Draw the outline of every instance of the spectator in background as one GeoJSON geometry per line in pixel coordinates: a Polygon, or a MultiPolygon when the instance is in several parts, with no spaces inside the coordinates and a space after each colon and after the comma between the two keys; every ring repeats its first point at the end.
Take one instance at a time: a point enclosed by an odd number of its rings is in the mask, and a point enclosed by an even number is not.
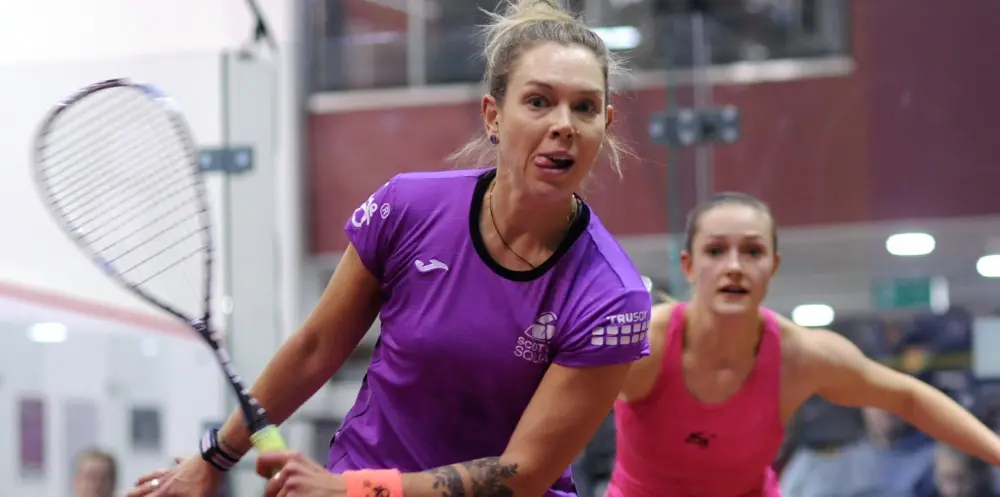
{"type": "MultiPolygon", "coordinates": [[[[977,380],[976,391],[976,410],[977,414],[987,426],[991,426],[996,431],[1000,432],[1000,382],[995,379],[983,379],[981,378],[977,380]]],[[[1000,468],[993,468],[994,482],[993,489],[1000,489],[1000,468]]]]}
{"type": "MultiPolygon", "coordinates": [[[[901,370],[918,378],[939,389],[967,408],[972,407],[972,392],[974,388],[969,357],[971,353],[972,318],[969,312],[956,306],[942,314],[926,314],[915,317],[911,327],[904,332],[898,349],[900,360],[898,365],[901,370]]],[[[874,442],[880,446],[876,460],[884,495],[912,495],[921,480],[931,474],[935,465],[935,440],[889,413],[869,408],[865,414],[874,436],[874,442]]]]}
{"type": "MultiPolygon", "coordinates": [[[[780,482],[783,497],[853,497],[863,495],[877,495],[879,491],[874,449],[868,441],[865,422],[860,409],[839,406],[815,395],[803,404],[786,428],[786,439],[775,465],[781,471],[780,482]]],[[[878,357],[883,354],[884,323],[877,319],[859,319],[838,322],[833,328],[838,330],[870,357],[878,357]]]]}
{"type": "Polygon", "coordinates": [[[118,468],[115,457],[109,453],[95,448],[91,448],[80,452],[76,457],[74,468],[73,485],[74,497],[110,497],[114,495],[117,483],[118,468]]]}
{"type": "Polygon", "coordinates": [[[781,452],[787,452],[787,463],[782,470],[780,481],[782,497],[854,497],[862,495],[876,495],[878,491],[877,469],[874,465],[875,453],[865,438],[866,432],[860,409],[835,405],[817,396],[806,401],[786,429],[786,444],[781,452]]]}
{"type": "Polygon", "coordinates": [[[949,446],[942,444],[936,444],[933,462],[933,471],[920,481],[914,493],[915,497],[996,497],[991,468],[983,462],[969,456],[949,446]]]}

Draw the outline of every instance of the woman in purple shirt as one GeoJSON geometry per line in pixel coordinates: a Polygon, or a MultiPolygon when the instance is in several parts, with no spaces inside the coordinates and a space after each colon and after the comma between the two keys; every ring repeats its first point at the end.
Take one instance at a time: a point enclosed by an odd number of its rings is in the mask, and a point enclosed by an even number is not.
{"type": "MultiPolygon", "coordinates": [[[[397,175],[364,201],[345,224],[350,243],[324,295],[301,329],[282,346],[251,390],[276,423],[284,420],[324,384],[346,359],[379,314],[382,333],[356,403],[335,435],[326,468],[296,452],[261,454],[257,466],[263,475],[278,471],[268,482],[267,496],[447,496],[576,495],[568,467],[607,415],[632,362],[648,354],[646,337],[651,300],[643,281],[623,251],[576,192],[604,151],[618,168],[619,148],[608,132],[614,116],[607,79],[617,66],[600,37],[559,8],[555,0],[523,0],[514,3],[486,30],[487,94],[482,99],[485,135],[458,153],[496,167],[397,175]]],[[[140,479],[130,496],[200,496],[213,490],[222,473],[216,458],[194,456],[173,469],[151,473],[140,479]]],[[[206,433],[207,446],[234,461],[251,448],[238,412],[217,432],[206,433]]]]}

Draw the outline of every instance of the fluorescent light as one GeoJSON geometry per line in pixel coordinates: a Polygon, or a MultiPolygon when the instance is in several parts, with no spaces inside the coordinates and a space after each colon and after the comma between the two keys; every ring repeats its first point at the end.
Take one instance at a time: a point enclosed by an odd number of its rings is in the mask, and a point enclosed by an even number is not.
{"type": "Polygon", "coordinates": [[[1000,254],[992,254],[981,257],[977,262],[976,265],[977,272],[982,276],[988,278],[1000,278],[1000,254]]]}
{"type": "Polygon", "coordinates": [[[636,48],[641,42],[641,33],[635,26],[612,26],[610,27],[598,27],[592,28],[592,31],[600,37],[604,42],[607,48],[612,51],[629,50],[636,48]]]}
{"type": "Polygon", "coordinates": [[[806,327],[822,327],[830,325],[834,319],[835,313],[832,307],[822,304],[804,304],[794,308],[791,314],[792,319],[796,324],[806,327]]]}
{"type": "Polygon", "coordinates": [[[55,322],[38,323],[30,327],[28,331],[28,336],[30,340],[39,343],[60,343],[66,341],[68,334],[68,329],[64,324],[55,322]]]}
{"type": "Polygon", "coordinates": [[[886,241],[886,250],[891,254],[897,256],[921,256],[929,254],[934,251],[936,244],[934,237],[926,233],[901,233],[890,236],[886,241]]]}
{"type": "Polygon", "coordinates": [[[946,277],[932,277],[930,280],[930,307],[932,311],[937,314],[944,314],[950,307],[950,286],[946,277]]]}

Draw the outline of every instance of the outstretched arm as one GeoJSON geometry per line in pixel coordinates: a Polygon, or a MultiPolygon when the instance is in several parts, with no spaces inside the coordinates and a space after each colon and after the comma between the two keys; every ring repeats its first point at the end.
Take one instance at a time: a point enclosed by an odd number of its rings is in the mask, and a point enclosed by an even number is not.
{"type": "MultiPolygon", "coordinates": [[[[340,368],[371,326],[380,308],[379,282],[363,265],[353,245],[349,245],[317,305],[299,330],[284,343],[262,372],[250,390],[267,411],[271,422],[278,426],[307,400],[340,368]]],[[[233,456],[241,456],[251,449],[249,435],[240,410],[235,410],[220,430],[219,438],[233,456]]]]}
{"type": "Polygon", "coordinates": [[[629,364],[580,368],[573,368],[553,364],[546,373],[521,419],[504,453],[498,457],[490,457],[437,468],[425,472],[403,474],[404,496],[409,497],[483,497],[536,496],[543,495],[587,444],[609,412],[629,368],[629,364]]]}
{"type": "Polygon", "coordinates": [[[348,471],[342,476],[330,474],[325,468],[297,452],[266,452],[258,455],[257,472],[264,477],[272,475],[265,491],[266,497],[318,495],[397,497],[401,494],[406,497],[535,497],[543,495],[555,482],[592,437],[610,410],[628,369],[629,364],[576,368],[553,364],[549,369],[523,415],[505,451],[499,457],[488,457],[440,467],[421,472],[397,474],[393,477],[380,476],[365,476],[367,472],[348,471]],[[346,477],[354,473],[353,480],[361,486],[352,491],[346,477]]]}
{"type": "Polygon", "coordinates": [[[881,408],[899,416],[934,438],[996,466],[1000,466],[1000,438],[959,404],[937,389],[910,376],[897,372],[867,358],[856,346],[840,335],[824,331],[810,331],[808,350],[811,368],[810,376],[817,379],[817,394],[835,403],[848,406],[881,408]]]}

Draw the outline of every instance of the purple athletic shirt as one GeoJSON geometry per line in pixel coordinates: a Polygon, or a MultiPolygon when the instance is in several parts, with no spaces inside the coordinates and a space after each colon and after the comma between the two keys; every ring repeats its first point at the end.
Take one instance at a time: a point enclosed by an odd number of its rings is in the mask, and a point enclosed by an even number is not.
{"type": "MultiPolygon", "coordinates": [[[[579,367],[629,363],[649,354],[646,334],[652,301],[641,277],[621,247],[584,204],[564,242],[547,262],[531,271],[511,271],[497,264],[486,251],[479,228],[484,195],[496,169],[398,174],[366,200],[346,224],[346,233],[367,269],[382,282],[381,334],[356,402],[332,441],[327,468],[336,473],[361,468],[417,471],[502,454],[520,418],[550,364],[579,367]]],[[[547,496],[575,495],[569,467],[547,496]]]]}

